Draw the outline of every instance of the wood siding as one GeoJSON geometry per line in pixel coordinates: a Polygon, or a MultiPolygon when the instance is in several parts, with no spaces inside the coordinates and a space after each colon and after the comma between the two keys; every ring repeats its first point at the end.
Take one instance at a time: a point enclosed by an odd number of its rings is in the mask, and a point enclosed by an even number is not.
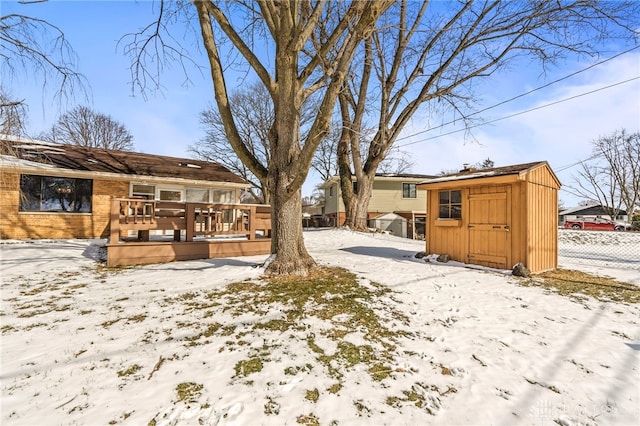
{"type": "Polygon", "coordinates": [[[510,269],[517,263],[523,263],[534,273],[556,268],[558,253],[558,211],[557,206],[560,183],[546,163],[540,165],[522,173],[486,178],[446,181],[424,185],[423,189],[428,189],[426,251],[430,254],[448,254],[452,260],[498,268],[510,269]],[[462,190],[462,216],[460,220],[438,219],[439,201],[439,190],[462,190]],[[493,202],[497,202],[490,193],[507,192],[508,204],[503,211],[493,202]],[[498,253],[503,242],[505,250],[504,262],[497,262],[498,253]],[[505,226],[509,226],[508,235],[493,226],[505,226]],[[472,231],[470,225],[479,225],[472,231]],[[471,208],[478,209],[470,213],[471,208]],[[491,200],[484,203],[482,199],[491,200]]]}
{"type": "Polygon", "coordinates": [[[468,218],[465,214],[468,210],[468,197],[469,193],[467,188],[460,188],[462,192],[462,217],[460,220],[454,219],[438,219],[439,211],[439,190],[428,190],[426,235],[426,253],[447,254],[454,260],[464,262],[468,248],[467,230],[468,218]]]}
{"type": "Polygon", "coordinates": [[[557,244],[558,234],[558,214],[557,216],[558,196],[557,191],[550,187],[530,182],[527,185],[527,210],[532,213],[527,215],[527,244],[526,251],[527,265],[531,271],[543,271],[553,269],[557,267],[558,250],[557,244]],[[549,212],[543,215],[541,214],[536,214],[533,212],[549,212]]]}
{"type": "Polygon", "coordinates": [[[511,211],[512,207],[511,198],[511,185],[494,185],[474,188],[469,188],[469,200],[467,213],[468,221],[467,225],[469,245],[466,257],[467,262],[500,269],[510,268],[512,253],[511,243],[512,239],[511,227],[512,223],[511,211]]]}

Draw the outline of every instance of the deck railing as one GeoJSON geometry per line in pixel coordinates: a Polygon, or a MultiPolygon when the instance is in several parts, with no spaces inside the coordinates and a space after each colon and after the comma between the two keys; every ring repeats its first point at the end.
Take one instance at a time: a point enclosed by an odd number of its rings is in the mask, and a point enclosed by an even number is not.
{"type": "Polygon", "coordinates": [[[150,237],[150,231],[174,231],[174,241],[181,241],[183,234],[185,242],[192,242],[194,238],[199,236],[210,237],[229,235],[246,236],[250,241],[259,237],[270,237],[271,229],[271,208],[267,205],[243,204],[223,204],[176,202],[123,198],[119,198],[112,201],[110,222],[110,244],[115,244],[119,242],[122,235],[131,231],[137,231],[138,240],[148,241],[150,237]]]}

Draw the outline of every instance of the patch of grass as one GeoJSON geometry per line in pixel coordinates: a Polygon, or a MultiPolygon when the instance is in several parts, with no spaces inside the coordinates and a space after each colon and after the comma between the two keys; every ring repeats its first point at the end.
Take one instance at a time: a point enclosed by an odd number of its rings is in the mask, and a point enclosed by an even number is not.
{"type": "Polygon", "coordinates": [[[313,365],[308,363],[302,366],[298,366],[288,367],[284,369],[284,374],[287,375],[295,376],[296,375],[300,372],[308,372],[312,371],[313,367],[313,365]]]}
{"type": "Polygon", "coordinates": [[[361,400],[356,400],[358,401],[353,401],[353,403],[357,411],[359,416],[366,415],[370,415],[371,411],[367,406],[363,404],[361,400]]]}
{"type": "Polygon", "coordinates": [[[336,384],[332,384],[327,390],[329,393],[333,394],[337,394],[342,388],[342,384],[340,383],[334,383],[336,384]]]}
{"type": "Polygon", "coordinates": [[[122,318],[116,318],[118,319],[103,322],[101,325],[103,328],[107,328],[116,323],[122,320],[122,318]]]}
{"type": "Polygon", "coordinates": [[[175,391],[176,389],[177,398],[179,402],[184,401],[188,403],[191,402],[191,403],[196,402],[202,393],[203,385],[198,383],[190,382],[185,382],[177,385],[175,391]]]}
{"type": "Polygon", "coordinates": [[[285,320],[281,319],[275,319],[264,323],[259,323],[255,325],[255,329],[260,329],[283,332],[288,330],[292,327],[290,321],[285,320]]]}
{"type": "Polygon", "coordinates": [[[146,319],[146,314],[139,314],[128,318],[127,321],[128,323],[131,322],[137,323],[142,322],[146,319]]]}
{"type": "Polygon", "coordinates": [[[270,397],[267,397],[267,401],[264,406],[264,410],[263,410],[266,415],[278,415],[280,410],[280,404],[278,403],[270,397]]]}
{"type": "Polygon", "coordinates": [[[306,390],[305,396],[305,400],[306,399],[314,403],[315,403],[318,401],[319,397],[319,392],[317,388],[312,389],[314,390],[306,390]]]}
{"type": "MultiPolygon", "coordinates": [[[[318,268],[305,277],[295,276],[271,277],[259,283],[248,280],[228,285],[225,289],[218,289],[206,292],[191,292],[182,294],[168,303],[180,302],[189,309],[197,309],[214,301],[220,305],[217,313],[210,309],[207,314],[213,315],[225,312],[234,317],[252,314],[258,319],[242,332],[252,333],[258,331],[298,334],[308,329],[305,319],[312,316],[331,324],[322,333],[323,337],[337,342],[337,351],[328,356],[315,342],[313,334],[307,337],[307,345],[333,377],[339,378],[343,375],[340,370],[360,364],[368,365],[370,373],[375,380],[382,380],[390,375],[390,370],[383,365],[393,358],[392,354],[395,349],[395,338],[413,334],[403,330],[387,328],[385,320],[405,325],[409,322],[406,316],[380,303],[380,298],[391,293],[390,289],[375,283],[362,286],[356,276],[348,271],[340,268],[318,268]],[[349,333],[358,333],[372,344],[356,345],[342,339],[349,333]],[[265,320],[261,318],[275,309],[283,314],[275,319],[270,315],[265,320]]],[[[255,352],[248,359],[235,365],[236,377],[240,377],[260,371],[267,357],[255,352]]],[[[235,337],[219,350],[237,350],[243,340],[234,326],[226,326],[222,330],[210,329],[210,335],[214,332],[235,337]]],[[[177,323],[178,328],[199,328],[197,323],[177,323]]],[[[193,344],[209,332],[204,332],[187,339],[193,344]]],[[[284,374],[293,375],[301,371],[290,367],[284,374]]]]}
{"type": "Polygon", "coordinates": [[[559,389],[552,385],[548,385],[525,377],[525,379],[528,383],[546,388],[550,390],[555,393],[560,394],[561,392],[559,389]]]}
{"type": "Polygon", "coordinates": [[[533,279],[524,279],[519,281],[526,286],[541,286],[553,292],[580,300],[587,296],[592,297],[600,301],[610,301],[630,303],[631,304],[640,303],[640,287],[627,283],[621,282],[609,277],[596,276],[591,274],[580,271],[564,269],[557,269],[534,275],[533,279]]]}
{"type": "Polygon", "coordinates": [[[196,341],[203,337],[208,338],[214,335],[222,326],[220,323],[212,323],[214,324],[209,324],[205,330],[193,336],[185,338],[190,342],[189,346],[194,346],[198,344],[196,341]]]}
{"type": "Polygon", "coordinates": [[[251,374],[259,372],[262,370],[263,366],[261,359],[258,357],[254,357],[247,360],[240,361],[234,366],[236,376],[241,376],[245,377],[251,374]]]}
{"type": "Polygon", "coordinates": [[[141,365],[135,364],[124,370],[117,371],[118,377],[124,377],[128,376],[133,375],[137,372],[143,367],[139,366],[141,365]]]}
{"type": "Polygon", "coordinates": [[[1,328],[1,333],[4,334],[12,331],[16,331],[17,329],[17,328],[11,325],[3,325],[1,328]]]}
{"type": "Polygon", "coordinates": [[[308,426],[319,426],[320,424],[318,417],[315,414],[311,413],[307,415],[302,415],[297,418],[296,421],[297,423],[302,424],[308,426]]]}
{"type": "Polygon", "coordinates": [[[451,393],[456,393],[457,389],[449,386],[446,391],[442,391],[435,385],[429,385],[422,383],[415,383],[410,390],[402,391],[403,397],[391,396],[386,399],[386,404],[395,408],[399,409],[405,404],[411,404],[421,409],[424,409],[429,415],[435,415],[440,406],[440,402],[439,398],[447,395],[451,393]]]}
{"type": "Polygon", "coordinates": [[[373,380],[377,381],[381,381],[391,376],[392,369],[388,366],[383,364],[378,363],[375,364],[368,370],[373,380]]]}
{"type": "Polygon", "coordinates": [[[452,370],[445,366],[441,364],[439,366],[441,370],[441,374],[443,375],[447,375],[452,376],[453,374],[452,370]]]}

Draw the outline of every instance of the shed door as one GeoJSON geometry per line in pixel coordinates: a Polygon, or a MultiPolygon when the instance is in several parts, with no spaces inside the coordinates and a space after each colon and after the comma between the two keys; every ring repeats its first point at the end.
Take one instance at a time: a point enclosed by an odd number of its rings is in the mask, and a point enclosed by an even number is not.
{"type": "Polygon", "coordinates": [[[469,195],[469,222],[468,226],[469,250],[467,257],[468,263],[477,264],[494,268],[506,269],[510,268],[511,228],[511,186],[494,186],[489,187],[471,188],[469,195]]]}

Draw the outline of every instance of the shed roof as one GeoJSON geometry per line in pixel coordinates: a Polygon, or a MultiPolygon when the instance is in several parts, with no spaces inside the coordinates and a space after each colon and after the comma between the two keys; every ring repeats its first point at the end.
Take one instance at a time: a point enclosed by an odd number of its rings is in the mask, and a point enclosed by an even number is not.
{"type": "Polygon", "coordinates": [[[111,150],[53,143],[2,135],[0,139],[0,151],[4,158],[11,157],[15,160],[14,165],[44,165],[50,168],[84,172],[108,173],[119,175],[125,175],[174,178],[212,182],[225,182],[241,184],[246,184],[245,180],[231,172],[219,163],[125,151],[111,150]]]}
{"type": "Polygon", "coordinates": [[[483,169],[469,168],[464,169],[456,173],[448,174],[428,179],[420,183],[420,185],[425,185],[464,180],[479,179],[495,178],[503,176],[516,175],[523,175],[530,171],[539,167],[546,166],[558,184],[559,188],[559,181],[551,169],[546,161],[540,161],[536,162],[526,163],[500,167],[483,169]]]}

